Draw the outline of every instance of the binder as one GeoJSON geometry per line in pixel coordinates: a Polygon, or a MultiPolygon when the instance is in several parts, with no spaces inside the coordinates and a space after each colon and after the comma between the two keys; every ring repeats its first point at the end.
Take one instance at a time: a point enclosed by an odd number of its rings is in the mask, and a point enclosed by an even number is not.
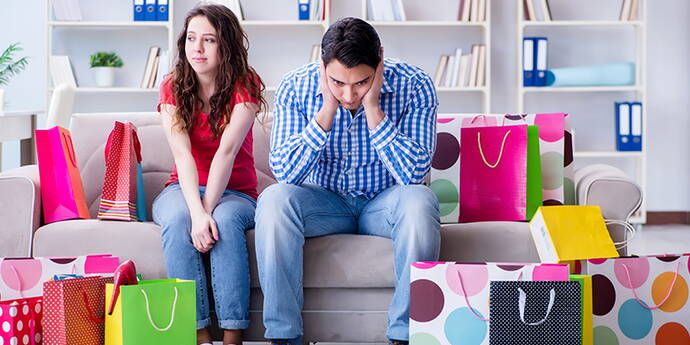
{"type": "Polygon", "coordinates": [[[535,77],[534,86],[546,86],[547,56],[548,58],[548,39],[545,37],[535,37],[535,67],[536,71],[535,77]]]}
{"type": "Polygon", "coordinates": [[[133,20],[136,21],[145,21],[144,4],[144,0],[133,0],[133,20]]]}
{"type": "Polygon", "coordinates": [[[156,19],[156,0],[145,0],[145,21],[155,21],[156,19]]]}
{"type": "Polygon", "coordinates": [[[157,10],[156,17],[156,21],[166,21],[166,23],[169,19],[169,15],[168,6],[169,0],[157,0],[156,3],[157,10]]]}
{"type": "Polygon", "coordinates": [[[642,135],[643,131],[642,124],[642,104],[639,102],[634,102],[630,104],[631,120],[631,137],[632,141],[630,147],[631,150],[636,151],[642,151],[642,135]]]}
{"type": "Polygon", "coordinates": [[[299,20],[310,20],[310,0],[298,0],[298,16],[299,20]]]}
{"type": "Polygon", "coordinates": [[[528,87],[535,86],[535,78],[534,74],[535,70],[535,39],[526,36],[523,40],[523,86],[528,87]]]}
{"type": "Polygon", "coordinates": [[[615,102],[616,130],[616,147],[618,151],[626,151],[631,141],[630,116],[630,104],[625,102],[615,102]]]}

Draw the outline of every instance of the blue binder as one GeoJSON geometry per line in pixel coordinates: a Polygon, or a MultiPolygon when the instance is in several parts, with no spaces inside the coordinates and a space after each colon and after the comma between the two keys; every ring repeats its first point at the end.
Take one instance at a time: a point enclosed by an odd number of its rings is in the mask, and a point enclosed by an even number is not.
{"type": "Polygon", "coordinates": [[[136,21],[145,21],[144,2],[144,0],[133,0],[133,20],[136,21]]]}
{"type": "Polygon", "coordinates": [[[523,40],[523,64],[522,68],[523,70],[523,86],[528,87],[535,86],[535,54],[536,50],[535,43],[536,43],[534,39],[530,37],[524,37],[523,40]]]}
{"type": "Polygon", "coordinates": [[[547,37],[534,37],[533,40],[535,41],[534,46],[535,50],[534,57],[535,64],[534,66],[536,71],[535,78],[535,86],[547,86],[547,73],[548,41],[547,37]]]}
{"type": "Polygon", "coordinates": [[[299,20],[310,20],[310,0],[298,0],[298,16],[299,20]]]}
{"type": "Polygon", "coordinates": [[[166,23],[169,19],[168,4],[169,0],[157,0],[156,7],[157,7],[156,20],[159,21],[166,21],[166,23]]]}
{"type": "Polygon", "coordinates": [[[642,151],[642,150],[643,118],[642,106],[641,102],[633,102],[630,104],[631,126],[631,136],[632,142],[629,147],[631,151],[642,151]]]}
{"type": "Polygon", "coordinates": [[[642,104],[639,102],[615,102],[616,118],[616,147],[618,151],[642,151],[642,104]]]}
{"type": "Polygon", "coordinates": [[[145,8],[144,6],[145,12],[145,21],[155,21],[156,19],[156,0],[145,0],[145,8]]]}

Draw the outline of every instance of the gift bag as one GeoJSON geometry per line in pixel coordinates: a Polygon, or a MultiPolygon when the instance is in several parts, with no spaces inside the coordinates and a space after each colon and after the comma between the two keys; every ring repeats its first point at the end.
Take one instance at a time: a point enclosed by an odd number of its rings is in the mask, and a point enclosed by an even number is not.
{"type": "Polygon", "coordinates": [[[70,133],[67,129],[57,126],[47,130],[36,130],[35,135],[40,182],[44,221],[50,223],[62,220],[80,218],[88,219],[90,216],[86,201],[82,182],[78,167],[70,133]]]}
{"type": "Polygon", "coordinates": [[[585,275],[571,275],[569,280],[578,282],[580,284],[581,296],[581,313],[582,345],[593,345],[593,328],[592,319],[593,313],[592,290],[592,277],[585,275]]]}
{"type": "Polygon", "coordinates": [[[690,256],[686,255],[680,256],[668,256],[604,259],[594,259],[584,262],[585,270],[592,276],[594,345],[663,345],[690,344],[690,303],[688,303],[688,283],[690,279],[690,256]]]}
{"type": "Polygon", "coordinates": [[[489,341],[488,333],[489,327],[489,282],[496,280],[555,281],[568,281],[568,266],[559,264],[538,264],[494,263],[460,264],[452,262],[417,262],[412,265],[411,272],[410,299],[410,344],[415,345],[438,344],[442,345],[463,344],[487,345],[489,341]]]}
{"type": "Polygon", "coordinates": [[[119,258],[108,255],[91,255],[75,257],[53,258],[42,257],[34,258],[0,258],[0,298],[4,300],[28,297],[43,296],[43,283],[53,279],[55,275],[64,274],[112,274],[119,264],[119,258]]]}
{"type": "Polygon", "coordinates": [[[108,138],[105,149],[105,156],[106,168],[102,195],[98,213],[98,219],[107,219],[131,221],[137,221],[137,176],[138,166],[142,160],[140,150],[140,146],[135,127],[132,123],[115,122],[115,125],[108,138]]]}
{"type": "Polygon", "coordinates": [[[529,224],[530,231],[541,262],[558,263],[591,258],[614,258],[619,256],[614,243],[611,238],[600,210],[599,206],[544,206],[539,209],[529,224]]]}
{"type": "MultiPolygon", "coordinates": [[[[112,315],[106,314],[106,330],[105,345],[171,344],[182,345],[196,345],[196,291],[195,282],[177,279],[142,281],[135,285],[120,285],[120,294],[115,303],[115,307],[112,315]]],[[[113,292],[113,284],[107,284],[106,289],[106,303],[108,308],[113,292]]]]}
{"type": "Polygon", "coordinates": [[[27,298],[0,302],[0,325],[3,325],[0,329],[0,344],[24,344],[33,345],[42,344],[42,328],[41,323],[43,311],[42,302],[43,297],[34,297],[32,298],[27,298]]]}
{"type": "Polygon", "coordinates": [[[44,282],[44,301],[43,330],[44,344],[49,345],[102,345],[104,340],[104,318],[105,284],[114,281],[112,277],[86,277],[81,278],[44,282]]]}
{"type": "Polygon", "coordinates": [[[527,197],[527,125],[514,126],[461,128],[461,147],[462,163],[460,167],[460,222],[495,221],[521,221],[527,219],[526,205],[527,197]]]}
{"type": "Polygon", "coordinates": [[[551,282],[543,281],[539,282],[513,281],[492,281],[490,285],[490,345],[581,345],[581,291],[579,282],[551,282]]]}

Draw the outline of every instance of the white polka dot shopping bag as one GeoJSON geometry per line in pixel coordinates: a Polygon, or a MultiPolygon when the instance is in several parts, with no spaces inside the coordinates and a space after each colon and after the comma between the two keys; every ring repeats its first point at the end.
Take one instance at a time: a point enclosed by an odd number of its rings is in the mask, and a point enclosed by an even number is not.
{"type": "Polygon", "coordinates": [[[489,301],[490,285],[492,281],[569,281],[569,266],[562,264],[479,263],[431,262],[415,262],[411,268],[409,321],[410,345],[488,345],[490,324],[489,315],[489,301]]]}
{"type": "Polygon", "coordinates": [[[0,344],[5,345],[32,345],[43,344],[41,322],[43,312],[42,297],[34,297],[4,301],[0,302],[0,344]]]}

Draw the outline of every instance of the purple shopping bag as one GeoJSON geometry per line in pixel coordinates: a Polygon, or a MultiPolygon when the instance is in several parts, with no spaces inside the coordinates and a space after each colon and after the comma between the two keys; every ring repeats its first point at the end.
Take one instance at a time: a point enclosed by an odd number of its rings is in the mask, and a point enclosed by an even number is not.
{"type": "Polygon", "coordinates": [[[527,125],[483,127],[461,128],[461,153],[462,161],[460,165],[460,222],[497,221],[526,221],[527,177],[527,125]]]}

